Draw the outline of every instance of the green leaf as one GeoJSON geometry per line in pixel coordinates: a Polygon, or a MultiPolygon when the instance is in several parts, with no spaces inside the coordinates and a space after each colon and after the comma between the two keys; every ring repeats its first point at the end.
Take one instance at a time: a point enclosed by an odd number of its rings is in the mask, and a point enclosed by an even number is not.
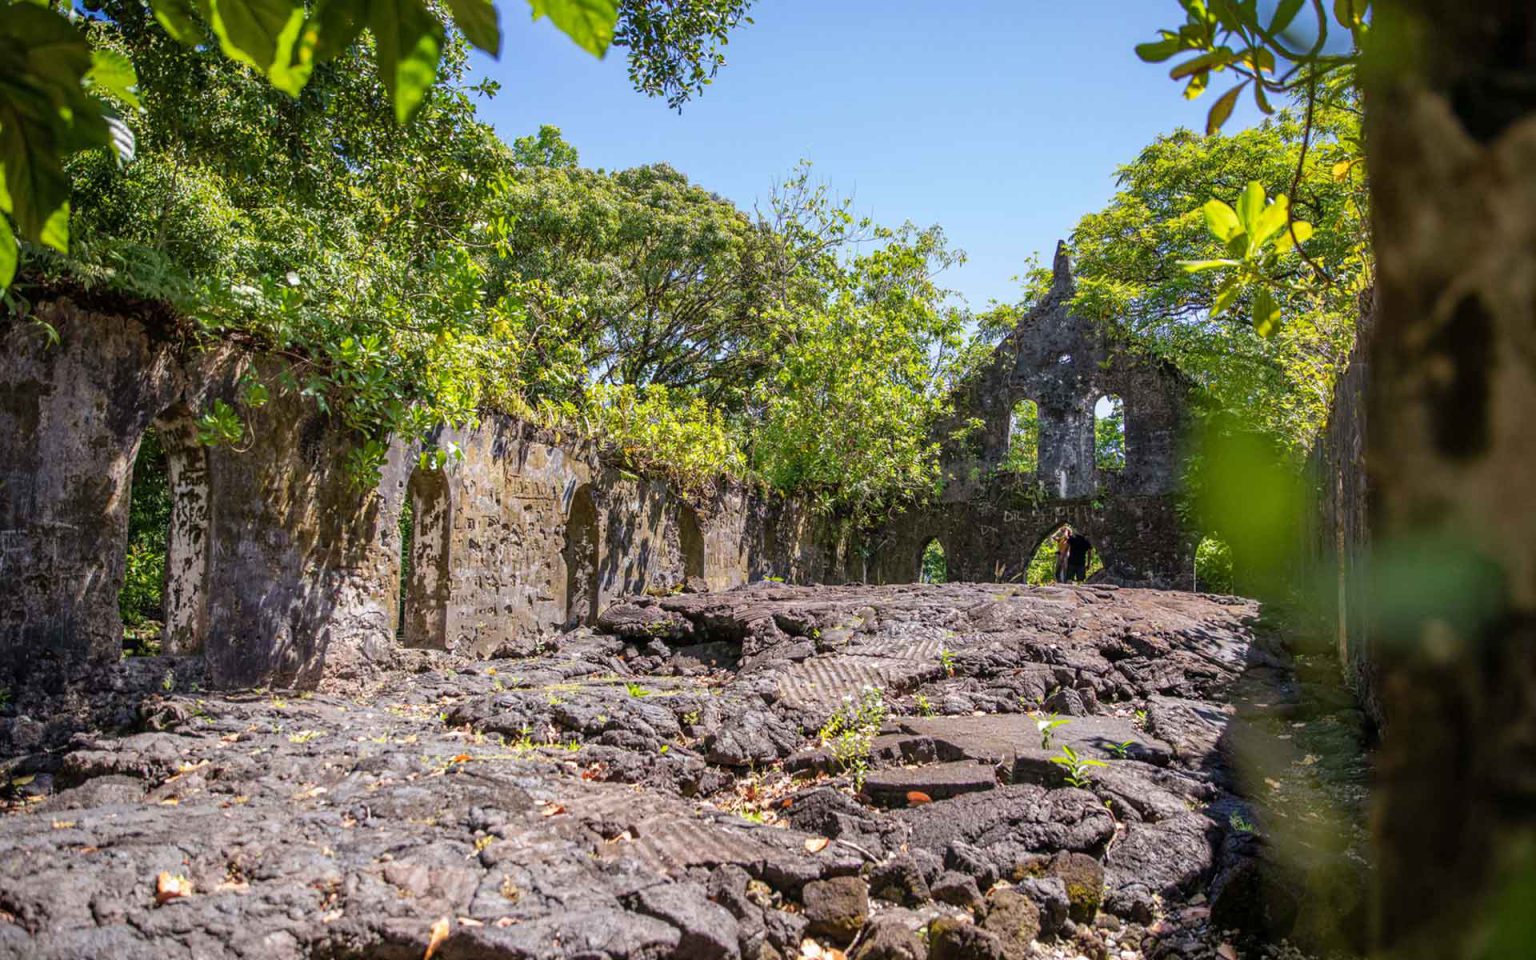
{"type": "Polygon", "coordinates": [[[319,0],[302,36],[301,44],[308,47],[315,62],[325,62],[343,53],[356,40],[367,21],[367,0],[319,0]]]}
{"type": "Polygon", "coordinates": [[[109,132],[112,151],[121,165],[131,162],[136,153],[136,139],[132,130],[123,119],[113,112],[104,110],[102,115],[109,132]]]}
{"type": "Polygon", "coordinates": [[[498,14],[492,0],[447,0],[455,25],[473,45],[495,57],[499,56],[501,40],[498,14]]]}
{"type": "Polygon", "coordinates": [[[1211,309],[1211,318],[1217,318],[1229,310],[1239,294],[1240,290],[1235,277],[1229,277],[1219,289],[1211,309]]]}
{"type": "Polygon", "coordinates": [[[10,226],[9,221],[4,215],[0,215],[0,292],[4,292],[14,279],[18,262],[18,246],[16,238],[10,226]]]}
{"type": "Polygon", "coordinates": [[[308,79],[309,67],[294,64],[294,52],[305,22],[304,5],[286,0],[207,0],[210,24],[226,56],[251,66],[266,75],[276,87],[296,97],[308,79]]]}
{"type": "Polygon", "coordinates": [[[1262,185],[1256,181],[1250,181],[1237,203],[1236,214],[1245,231],[1251,235],[1256,232],[1257,225],[1265,207],[1266,193],[1262,185]]]}
{"type": "Polygon", "coordinates": [[[114,97],[130,107],[138,108],[140,104],[136,91],[137,77],[132,63],[125,55],[113,50],[98,48],[91,50],[92,64],[85,81],[91,86],[114,97]]]}
{"type": "Polygon", "coordinates": [[[1213,236],[1225,243],[1245,233],[1238,215],[1227,203],[1213,198],[1204,205],[1203,210],[1207,226],[1213,236]]]}
{"type": "Polygon", "coordinates": [[[1258,107],[1265,115],[1273,115],[1275,111],[1266,93],[1262,83],[1255,83],[1253,87],[1255,95],[1255,100],[1258,107]]]}
{"type": "Polygon", "coordinates": [[[1188,100],[1197,99],[1205,90],[1209,82],[1209,73],[1201,72],[1191,77],[1183,92],[1184,98],[1188,100]]]}
{"type": "Polygon", "coordinates": [[[1213,135],[1219,132],[1232,113],[1237,100],[1247,83],[1247,80],[1231,89],[1214,103],[1208,115],[1206,131],[1207,135],[1213,135]]]}
{"type": "Polygon", "coordinates": [[[26,102],[16,97],[0,98],[0,165],[3,165],[14,218],[21,237],[67,252],[67,228],[69,181],[61,167],[58,132],[17,108],[26,102]]]}
{"type": "Polygon", "coordinates": [[[190,0],[150,0],[155,18],[171,37],[184,45],[195,46],[204,41],[207,34],[194,15],[194,6],[190,0]]]}
{"type": "Polygon", "coordinates": [[[1193,274],[1216,269],[1235,267],[1239,265],[1240,261],[1229,259],[1213,259],[1209,260],[1178,261],[1179,265],[1188,273],[1193,274]]]}
{"type": "Polygon", "coordinates": [[[1226,66],[1231,63],[1234,58],[1233,51],[1228,48],[1224,47],[1200,55],[1173,67],[1170,71],[1170,78],[1176,80],[1199,73],[1226,66]]]}
{"type": "Polygon", "coordinates": [[[376,39],[380,76],[394,103],[397,120],[403,124],[413,115],[435,79],[443,40],[443,25],[417,0],[375,0],[371,6],[369,26],[376,39]]]}
{"type": "Polygon", "coordinates": [[[1176,35],[1165,34],[1163,38],[1157,41],[1140,44],[1135,47],[1135,51],[1139,58],[1145,62],[1152,63],[1161,63],[1169,59],[1181,50],[1182,44],[1176,35]]]}
{"type": "Polygon", "coordinates": [[[1305,221],[1294,221],[1279,237],[1276,241],[1275,246],[1278,253],[1283,254],[1289,253],[1296,247],[1297,243],[1304,243],[1313,236],[1314,230],[1313,225],[1305,221]]]}
{"type": "Polygon", "coordinates": [[[1289,221],[1289,200],[1285,195],[1276,196],[1274,202],[1262,209],[1251,232],[1251,240],[1255,248],[1263,244],[1281,230],[1289,221]]]}
{"type": "Polygon", "coordinates": [[[1292,23],[1305,4],[1306,0],[1280,0],[1270,24],[1269,31],[1274,34],[1283,33],[1292,23]]]}
{"type": "Polygon", "coordinates": [[[1252,301],[1253,322],[1256,332],[1262,337],[1268,338],[1278,331],[1280,324],[1280,310],[1268,288],[1264,286],[1257,286],[1252,301]]]}
{"type": "Polygon", "coordinates": [[[547,16],[553,24],[584,49],[598,57],[604,56],[611,42],[617,19],[618,12],[615,0],[529,0],[535,20],[547,16]]]}

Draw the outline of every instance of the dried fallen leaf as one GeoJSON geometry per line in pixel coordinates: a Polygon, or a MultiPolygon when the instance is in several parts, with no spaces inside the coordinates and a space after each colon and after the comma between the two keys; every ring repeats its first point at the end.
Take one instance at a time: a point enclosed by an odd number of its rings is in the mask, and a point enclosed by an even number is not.
{"type": "Polygon", "coordinates": [[[156,881],[156,904],[164,904],[173,900],[191,896],[193,892],[193,886],[190,880],[182,876],[164,871],[158,874],[156,881]]]}
{"type": "Polygon", "coordinates": [[[57,830],[68,829],[72,828],[76,826],[76,821],[70,820],[53,820],[51,824],[53,829],[57,830]]]}
{"type": "Polygon", "coordinates": [[[484,922],[468,917],[459,917],[457,918],[459,925],[467,927],[484,927],[484,922]]]}
{"type": "Polygon", "coordinates": [[[1232,944],[1224,942],[1218,946],[1217,951],[1218,956],[1225,960],[1238,960],[1238,955],[1236,950],[1232,944]]]}
{"type": "Polygon", "coordinates": [[[907,793],[906,798],[908,804],[914,806],[926,804],[933,802],[931,796],[923,792],[914,790],[907,793]]]}
{"type": "Polygon", "coordinates": [[[823,837],[814,837],[806,840],[804,846],[807,851],[813,853],[819,852],[827,847],[831,841],[827,838],[823,837]]]}
{"type": "Polygon", "coordinates": [[[461,753],[453,757],[451,761],[453,763],[465,763],[473,760],[473,756],[466,753],[461,753]]]}
{"type": "Polygon", "coordinates": [[[422,960],[429,960],[440,946],[448,937],[450,930],[451,922],[449,917],[443,916],[432,925],[430,939],[422,960]]]}
{"type": "Polygon", "coordinates": [[[566,813],[566,808],[562,804],[551,802],[544,805],[541,809],[541,815],[545,817],[551,817],[566,813]]]}
{"type": "Polygon", "coordinates": [[[813,940],[807,938],[802,941],[800,952],[800,960],[823,960],[824,953],[820,945],[813,940]]]}
{"type": "Polygon", "coordinates": [[[784,809],[791,809],[793,805],[793,797],[787,797],[782,800],[781,807],[784,809]]]}

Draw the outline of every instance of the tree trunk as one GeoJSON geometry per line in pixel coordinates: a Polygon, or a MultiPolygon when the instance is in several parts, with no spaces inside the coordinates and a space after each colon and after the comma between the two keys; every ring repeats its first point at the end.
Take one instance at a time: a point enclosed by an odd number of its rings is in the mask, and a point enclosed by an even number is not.
{"type": "Polygon", "coordinates": [[[1372,349],[1368,466],[1371,484],[1373,633],[1380,659],[1385,727],[1373,828],[1377,849],[1376,934],[1383,953],[1395,957],[1517,957],[1536,951],[1536,5],[1528,0],[1384,0],[1378,3],[1365,79],[1380,302],[1372,349]]]}

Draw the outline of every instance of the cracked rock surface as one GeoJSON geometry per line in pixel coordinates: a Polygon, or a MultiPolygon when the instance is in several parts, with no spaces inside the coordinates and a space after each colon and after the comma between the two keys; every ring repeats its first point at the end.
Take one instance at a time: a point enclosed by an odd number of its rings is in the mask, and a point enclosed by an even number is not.
{"type": "Polygon", "coordinates": [[[400,651],[376,681],[314,692],[200,692],[196,660],[128,659],[64,694],[19,691],[1,716],[0,957],[229,958],[795,958],[813,943],[857,956],[954,955],[982,947],[1015,958],[1037,949],[1101,957],[1164,956],[1170,916],[1213,895],[1212,879],[1240,871],[1257,856],[1235,825],[1248,817],[1223,752],[1243,677],[1284,684],[1288,665],[1249,631],[1256,605],[1231,598],[1096,586],[1026,587],[992,584],[795,587],[765,583],[714,594],[628,599],[532,658],[470,661],[431,651],[400,651]],[[860,701],[881,704],[853,749],[818,733],[860,701]],[[1085,766],[1060,763],[1066,746],[1085,766]]]}

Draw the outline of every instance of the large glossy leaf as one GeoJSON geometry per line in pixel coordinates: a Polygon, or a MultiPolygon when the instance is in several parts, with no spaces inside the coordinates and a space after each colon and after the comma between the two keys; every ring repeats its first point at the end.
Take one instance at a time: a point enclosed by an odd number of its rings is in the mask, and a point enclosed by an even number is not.
{"type": "Polygon", "coordinates": [[[611,42],[618,15],[616,0],[529,0],[535,19],[547,16],[555,26],[565,33],[580,46],[596,56],[604,56],[611,42]]]}
{"type": "Polygon", "coordinates": [[[151,4],[156,20],[168,34],[181,43],[190,46],[194,46],[206,40],[207,32],[198,21],[195,12],[201,12],[206,19],[206,5],[196,5],[190,0],[151,0],[151,4]]]}
{"type": "Polygon", "coordinates": [[[1306,0],[1280,0],[1277,6],[1269,27],[1270,32],[1280,34],[1287,30],[1305,4],[1306,0]]]}
{"type": "Polygon", "coordinates": [[[275,86],[295,97],[308,79],[308,68],[294,62],[294,53],[306,18],[303,4],[287,0],[207,0],[210,25],[224,52],[233,59],[247,64],[268,76],[275,86]]]}
{"type": "Polygon", "coordinates": [[[321,0],[316,5],[301,42],[307,44],[315,61],[322,62],[332,59],[342,53],[355,41],[368,20],[367,0],[321,0]]]}
{"type": "Polygon", "coordinates": [[[1256,288],[1252,300],[1253,320],[1256,332],[1261,336],[1267,338],[1272,336],[1278,331],[1280,324],[1281,310],[1267,287],[1261,285],[1256,288]]]}
{"type": "Polygon", "coordinates": [[[61,104],[72,96],[78,96],[81,80],[91,68],[91,50],[83,34],[63,17],[44,7],[27,4],[13,4],[4,8],[4,16],[0,18],[0,38],[6,41],[4,62],[0,64],[0,78],[5,78],[7,86],[23,86],[46,94],[55,104],[61,104]]]}
{"type": "Polygon", "coordinates": [[[136,139],[132,130],[122,118],[114,113],[104,110],[102,114],[104,120],[109,131],[111,147],[120,163],[128,163],[133,159],[136,151],[136,139]]]}
{"type": "Polygon", "coordinates": [[[1181,49],[1182,45],[1179,38],[1175,35],[1166,35],[1160,40],[1141,44],[1135,47],[1135,52],[1141,60],[1150,63],[1160,63],[1169,59],[1181,49]]]}
{"type": "Polygon", "coordinates": [[[1252,241],[1255,246],[1263,244],[1281,230],[1289,220],[1289,199],[1281,194],[1260,213],[1252,230],[1252,241]]]}
{"type": "Polygon", "coordinates": [[[1235,267],[1240,265],[1239,261],[1231,259],[1210,259],[1206,260],[1179,261],[1179,265],[1187,272],[1193,274],[1211,270],[1235,267]]]}
{"type": "Polygon", "coordinates": [[[1204,205],[1203,210],[1206,223],[1212,234],[1224,243],[1230,241],[1244,232],[1238,216],[1230,206],[1222,201],[1213,198],[1204,205]]]}
{"type": "Polygon", "coordinates": [[[14,95],[0,100],[0,162],[3,166],[13,215],[21,237],[45,244],[61,251],[67,251],[67,204],[69,193],[69,181],[60,164],[59,137],[57,131],[46,122],[46,118],[18,108],[26,102],[14,95]]]}
{"type": "Polygon", "coordinates": [[[90,87],[114,97],[128,106],[136,108],[140,105],[136,90],[137,78],[132,62],[124,55],[116,51],[98,48],[91,52],[92,66],[85,77],[90,87]]]}
{"type": "Polygon", "coordinates": [[[1284,230],[1276,241],[1275,245],[1277,252],[1283,254],[1288,253],[1295,248],[1298,243],[1304,243],[1313,236],[1314,229],[1311,223],[1304,221],[1295,221],[1284,230]]]}
{"type": "Polygon", "coordinates": [[[1213,135],[1219,132],[1233,111],[1236,102],[1247,82],[1234,87],[1226,93],[1214,103],[1208,115],[1206,131],[1207,135],[1213,135]]]}
{"type": "Polygon", "coordinates": [[[1241,291],[1234,277],[1229,277],[1219,289],[1210,313],[1213,318],[1222,316],[1232,305],[1241,291]]]}
{"type": "Polygon", "coordinates": [[[1239,198],[1236,208],[1236,214],[1245,231],[1252,235],[1255,231],[1265,206],[1266,194],[1262,185],[1256,181],[1251,181],[1239,198]]]}
{"type": "Polygon", "coordinates": [[[493,0],[447,0],[456,26],[472,44],[494,56],[499,56],[501,39],[498,15],[493,0]]]}
{"type": "Polygon", "coordinates": [[[381,79],[391,96],[399,123],[407,122],[417,109],[436,76],[443,38],[442,24],[416,0],[374,0],[370,7],[369,26],[375,37],[381,79]]]}
{"type": "Polygon", "coordinates": [[[1230,64],[1234,58],[1234,52],[1228,48],[1223,47],[1213,51],[1209,51],[1177,65],[1170,70],[1170,78],[1177,80],[1199,73],[1203,73],[1230,64]]]}
{"type": "Polygon", "coordinates": [[[8,219],[0,213],[0,292],[4,291],[10,284],[14,278],[16,271],[18,259],[18,245],[8,219]]]}

